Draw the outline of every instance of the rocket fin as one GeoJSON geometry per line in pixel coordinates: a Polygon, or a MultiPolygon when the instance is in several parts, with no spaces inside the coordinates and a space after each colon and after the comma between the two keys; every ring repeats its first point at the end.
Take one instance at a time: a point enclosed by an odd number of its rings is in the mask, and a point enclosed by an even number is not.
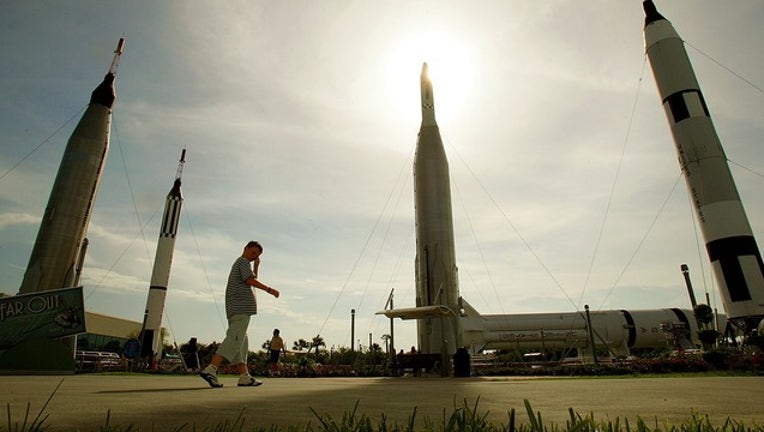
{"type": "Polygon", "coordinates": [[[441,305],[436,305],[432,306],[426,306],[410,308],[393,309],[376,312],[376,315],[384,315],[389,318],[400,318],[405,320],[412,319],[420,319],[447,316],[453,313],[448,307],[441,305]]]}
{"type": "Polygon", "coordinates": [[[462,297],[459,298],[460,304],[460,308],[462,312],[462,317],[479,317],[482,315],[473,307],[462,297]]]}

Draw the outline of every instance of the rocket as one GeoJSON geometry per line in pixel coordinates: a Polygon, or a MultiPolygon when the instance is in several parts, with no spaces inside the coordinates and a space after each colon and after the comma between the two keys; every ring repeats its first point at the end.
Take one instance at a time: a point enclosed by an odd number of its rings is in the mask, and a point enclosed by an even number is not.
{"type": "Polygon", "coordinates": [[[714,127],[708,106],[700,89],[682,40],[670,22],[659,13],[651,0],[644,0],[645,21],[644,36],[646,50],[674,141],[679,161],[706,244],[706,248],[728,320],[748,334],[757,327],[764,317],[764,264],[727,162],[726,156],[714,127]]]}
{"type": "Polygon", "coordinates": [[[146,358],[155,359],[161,357],[162,347],[161,326],[173,254],[183,200],[181,189],[181,181],[183,165],[185,161],[186,150],[183,148],[175,179],[172,187],[166,198],[162,223],[159,235],[144,317],[143,327],[141,333],[141,355],[146,358]]]}
{"type": "Polygon", "coordinates": [[[118,43],[109,71],[92,93],[88,107],[68,140],[46,208],[43,215],[38,233],[19,292],[23,294],[70,287],[74,283],[77,264],[88,225],[105,161],[108,153],[112,108],[116,98],[114,84],[118,63],[124,47],[124,37],[118,43]]]}
{"type": "MultiPolygon", "coordinates": [[[[580,312],[565,312],[522,314],[481,314],[459,295],[451,206],[449,169],[434,111],[433,89],[424,64],[421,77],[422,121],[417,142],[414,170],[416,237],[416,306],[412,308],[388,309],[376,312],[389,318],[417,319],[417,334],[420,351],[427,354],[440,354],[444,365],[448,364],[448,354],[454,354],[455,367],[457,351],[463,348],[475,354],[488,349],[542,351],[549,349],[576,349],[581,357],[589,355],[594,358],[592,346],[625,356],[634,348],[665,348],[668,341],[687,348],[697,346],[698,327],[691,310],[671,309],[598,311],[585,315],[580,312]],[[667,325],[673,328],[683,328],[682,333],[672,333],[669,340],[662,329],[667,325]]],[[[442,376],[447,376],[447,369],[441,369],[442,376]]]]}
{"type": "Polygon", "coordinates": [[[449,168],[447,159],[435,117],[432,83],[428,75],[428,65],[424,62],[421,74],[421,100],[422,120],[419,132],[413,169],[414,180],[416,248],[415,268],[416,284],[416,307],[443,306],[451,311],[447,316],[426,318],[419,321],[417,332],[419,348],[422,353],[437,354],[453,354],[459,345],[459,293],[453,228],[449,168]]]}

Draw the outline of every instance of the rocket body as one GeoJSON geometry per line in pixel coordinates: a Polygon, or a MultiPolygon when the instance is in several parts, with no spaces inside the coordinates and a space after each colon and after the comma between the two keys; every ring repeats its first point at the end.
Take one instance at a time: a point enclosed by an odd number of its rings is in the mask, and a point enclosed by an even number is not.
{"type": "Polygon", "coordinates": [[[105,161],[108,153],[112,107],[115,100],[114,84],[117,58],[121,53],[122,39],[111,68],[101,83],[92,93],[89,105],[69,139],[44,213],[19,292],[23,294],[70,287],[74,283],[76,266],[85,234],[87,229],[105,161]]]}
{"type": "Polygon", "coordinates": [[[414,165],[415,220],[416,228],[416,306],[444,305],[454,313],[442,318],[425,318],[418,322],[418,344],[421,352],[433,354],[440,353],[453,354],[458,346],[460,336],[459,325],[459,307],[458,276],[455,256],[449,170],[448,163],[434,114],[433,88],[427,72],[427,63],[422,68],[421,85],[422,121],[418,137],[414,165]]]}
{"type": "MultiPolygon", "coordinates": [[[[162,346],[161,327],[167,289],[183,199],[182,195],[180,174],[178,175],[166,199],[162,223],[159,236],[144,317],[143,329],[141,334],[142,342],[142,357],[148,357],[159,358],[162,352],[162,346]]],[[[185,149],[181,157],[181,167],[184,162],[185,149]]]]}
{"type": "Polygon", "coordinates": [[[646,50],[675,144],[678,157],[703,235],[707,251],[728,319],[749,330],[754,329],[764,315],[764,265],[720,142],[682,40],[670,22],[658,13],[651,0],[646,0],[643,4],[646,16],[644,33],[646,50]]]}

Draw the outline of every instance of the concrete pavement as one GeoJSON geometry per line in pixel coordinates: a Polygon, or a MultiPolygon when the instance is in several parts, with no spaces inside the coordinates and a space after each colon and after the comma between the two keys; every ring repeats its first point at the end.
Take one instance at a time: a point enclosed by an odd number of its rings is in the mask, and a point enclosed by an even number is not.
{"type": "MultiPolygon", "coordinates": [[[[527,422],[523,400],[528,399],[536,412],[541,411],[544,421],[564,426],[570,407],[583,416],[592,413],[597,420],[621,418],[678,422],[691,416],[692,411],[709,416],[717,425],[729,417],[748,423],[764,424],[764,377],[554,378],[511,377],[451,378],[264,378],[264,385],[253,388],[236,387],[236,376],[222,376],[223,388],[212,389],[197,375],[136,375],[0,376],[0,403],[10,405],[12,422],[21,422],[28,402],[32,419],[39,412],[57,385],[61,385],[44,411],[50,431],[92,431],[105,424],[108,412],[111,425],[136,426],[142,431],[172,430],[186,424],[200,430],[243,415],[246,431],[255,426],[317,424],[318,420],[310,408],[322,415],[329,415],[337,422],[358,403],[358,412],[369,415],[376,426],[384,412],[388,423],[405,424],[416,408],[416,420],[420,426],[425,416],[436,422],[466,401],[471,408],[478,401],[478,413],[487,413],[491,421],[507,424],[509,410],[515,407],[520,421],[527,422]]],[[[1,424],[6,427],[5,414],[1,424]]]]}

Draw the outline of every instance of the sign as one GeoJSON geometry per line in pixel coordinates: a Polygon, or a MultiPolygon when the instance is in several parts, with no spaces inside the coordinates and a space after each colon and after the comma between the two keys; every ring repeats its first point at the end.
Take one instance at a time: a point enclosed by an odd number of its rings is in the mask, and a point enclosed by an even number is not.
{"type": "Polygon", "coordinates": [[[123,355],[128,359],[132,359],[138,357],[140,353],[141,344],[139,340],[134,338],[130,338],[125,344],[123,350],[123,355]]]}
{"type": "Polygon", "coordinates": [[[35,338],[58,338],[86,332],[85,326],[83,288],[77,287],[51,290],[0,298],[0,349],[8,348],[28,339],[35,338]]]}

